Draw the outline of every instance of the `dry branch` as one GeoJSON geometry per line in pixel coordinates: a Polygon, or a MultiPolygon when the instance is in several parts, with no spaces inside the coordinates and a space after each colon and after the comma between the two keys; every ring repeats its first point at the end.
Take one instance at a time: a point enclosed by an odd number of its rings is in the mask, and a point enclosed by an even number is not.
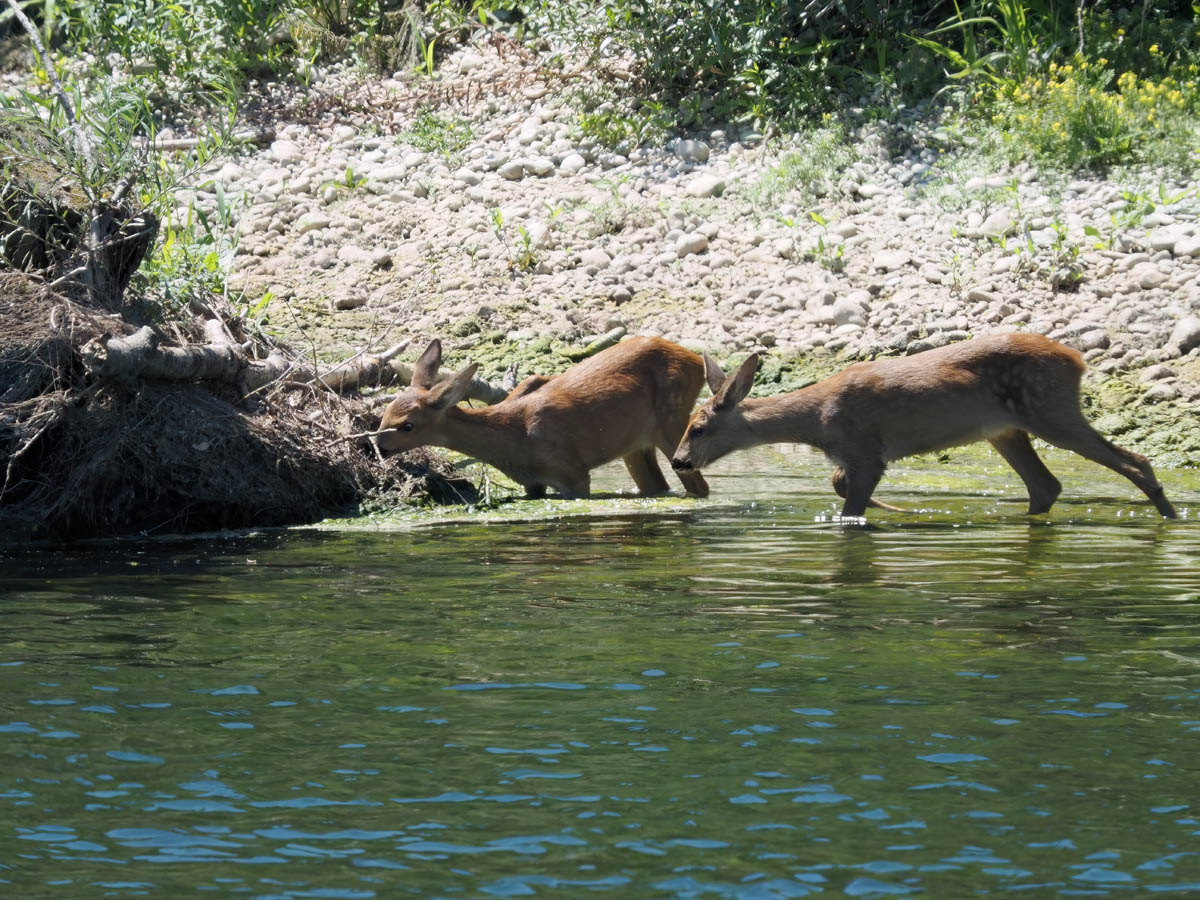
{"type": "MultiPolygon", "coordinates": [[[[275,130],[268,128],[257,128],[233,133],[228,137],[232,143],[250,143],[259,145],[269,143],[275,139],[275,130]]],[[[156,140],[153,146],[156,151],[169,152],[194,149],[203,142],[204,138],[196,137],[189,138],[163,139],[156,140]]]]}

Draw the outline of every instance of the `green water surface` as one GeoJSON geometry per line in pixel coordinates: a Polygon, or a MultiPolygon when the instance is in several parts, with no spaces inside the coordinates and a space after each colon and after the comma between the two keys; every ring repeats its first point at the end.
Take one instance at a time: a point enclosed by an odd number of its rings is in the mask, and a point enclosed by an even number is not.
{"type": "MultiPolygon", "coordinates": [[[[1200,892],[1200,476],[1183,470],[1160,473],[1183,518],[1165,523],[1127,482],[1067,455],[1048,455],[1068,491],[1051,516],[1025,518],[1015,477],[986,454],[897,466],[877,495],[918,512],[873,515],[870,526],[836,523],[827,467],[814,457],[763,451],[711,471],[712,499],[649,501],[610,496],[583,503],[513,503],[491,513],[295,532],[0,551],[0,897],[730,897],[1048,896],[1139,897],[1200,892]]],[[[619,467],[598,478],[601,489],[626,486],[619,467]]]]}

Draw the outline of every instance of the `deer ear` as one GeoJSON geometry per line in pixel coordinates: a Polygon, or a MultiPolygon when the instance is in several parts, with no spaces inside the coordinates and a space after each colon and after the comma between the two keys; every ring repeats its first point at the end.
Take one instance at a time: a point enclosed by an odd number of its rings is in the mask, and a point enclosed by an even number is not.
{"type": "Polygon", "coordinates": [[[440,340],[434,338],[413,366],[413,373],[411,382],[412,386],[425,390],[433,388],[435,378],[441,362],[442,350],[440,340]]]}
{"type": "Polygon", "coordinates": [[[703,357],[706,381],[714,397],[719,391],[725,380],[725,374],[717,361],[707,353],[704,353],[703,357]]]}
{"type": "Polygon", "coordinates": [[[752,387],[758,364],[758,354],[753,354],[745,360],[734,374],[725,379],[719,390],[715,393],[713,405],[715,409],[719,409],[731,407],[741,402],[749,393],[752,387]]]}
{"type": "Polygon", "coordinates": [[[478,368],[478,363],[470,363],[451,377],[440,382],[429,391],[428,404],[434,409],[440,410],[456,405],[465,397],[478,368]]]}

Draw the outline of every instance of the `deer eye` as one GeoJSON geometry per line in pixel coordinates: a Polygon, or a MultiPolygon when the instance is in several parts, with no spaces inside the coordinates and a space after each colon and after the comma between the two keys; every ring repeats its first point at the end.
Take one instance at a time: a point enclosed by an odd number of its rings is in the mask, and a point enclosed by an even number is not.
{"type": "Polygon", "coordinates": [[[700,436],[704,431],[703,426],[696,425],[692,427],[691,432],[691,436],[694,437],[700,436]]]}
{"type": "Polygon", "coordinates": [[[411,432],[414,428],[414,423],[410,421],[406,421],[400,426],[400,430],[407,432],[411,432]]]}

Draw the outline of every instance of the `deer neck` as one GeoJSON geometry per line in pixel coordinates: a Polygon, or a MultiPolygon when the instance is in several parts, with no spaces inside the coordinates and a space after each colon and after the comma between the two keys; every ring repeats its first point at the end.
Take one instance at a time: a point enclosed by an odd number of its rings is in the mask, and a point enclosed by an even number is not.
{"type": "Polygon", "coordinates": [[[518,409],[504,408],[512,404],[500,404],[476,409],[458,406],[446,411],[442,424],[440,445],[488,463],[504,471],[512,468],[518,463],[522,444],[527,432],[525,418],[518,409]]]}
{"type": "Polygon", "coordinates": [[[820,448],[823,443],[822,413],[824,397],[815,386],[772,397],[746,399],[740,404],[746,425],[745,433],[749,439],[747,446],[755,446],[771,443],[803,443],[820,448]]]}

